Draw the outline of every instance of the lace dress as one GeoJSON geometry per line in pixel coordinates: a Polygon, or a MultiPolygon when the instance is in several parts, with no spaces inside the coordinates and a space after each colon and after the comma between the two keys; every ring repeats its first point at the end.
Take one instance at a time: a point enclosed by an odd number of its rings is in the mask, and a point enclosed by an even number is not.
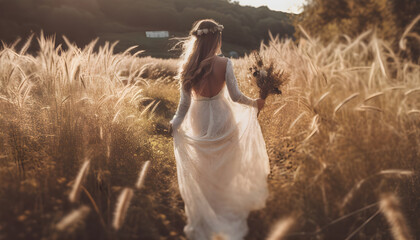
{"type": "Polygon", "coordinates": [[[257,104],[256,99],[250,99],[240,92],[233,70],[232,62],[228,58],[225,79],[226,83],[218,94],[210,98],[188,93],[181,88],[181,97],[177,111],[171,122],[173,126],[174,147],[177,169],[177,174],[180,192],[185,204],[185,210],[187,221],[184,231],[189,240],[206,240],[217,234],[223,235],[230,240],[243,239],[248,231],[247,218],[250,211],[263,208],[268,195],[267,176],[270,171],[266,147],[257,118],[257,104]]]}

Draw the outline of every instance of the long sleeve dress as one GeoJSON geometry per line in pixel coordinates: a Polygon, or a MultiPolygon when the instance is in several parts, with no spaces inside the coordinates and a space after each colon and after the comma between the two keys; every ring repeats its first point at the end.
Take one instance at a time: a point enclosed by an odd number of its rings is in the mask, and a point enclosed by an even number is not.
{"type": "Polygon", "coordinates": [[[249,98],[242,94],[238,86],[233,70],[232,61],[228,59],[226,69],[225,79],[226,83],[218,94],[210,98],[185,92],[182,87],[180,91],[181,96],[177,111],[171,122],[173,127],[174,147],[177,169],[177,174],[180,192],[185,204],[185,210],[187,221],[184,231],[188,239],[195,240],[206,240],[217,234],[223,235],[232,240],[243,239],[248,231],[247,218],[250,211],[263,208],[268,195],[267,176],[270,172],[269,163],[266,147],[257,118],[257,100],[249,98]]]}

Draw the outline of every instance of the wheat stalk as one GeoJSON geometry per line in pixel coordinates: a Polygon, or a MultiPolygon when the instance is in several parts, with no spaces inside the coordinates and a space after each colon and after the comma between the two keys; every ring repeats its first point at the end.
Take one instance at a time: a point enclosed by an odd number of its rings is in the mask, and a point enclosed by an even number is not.
{"type": "Polygon", "coordinates": [[[320,103],[321,102],[330,94],[329,90],[328,92],[325,92],[315,103],[313,107],[315,107],[313,108],[317,107],[320,103]]]}
{"type": "Polygon", "coordinates": [[[111,149],[110,144],[107,144],[107,152],[106,150],[107,162],[109,160],[111,153],[111,149]]]}
{"type": "Polygon", "coordinates": [[[149,114],[150,116],[148,119],[150,120],[154,115],[154,113],[156,109],[161,102],[161,100],[159,100],[152,109],[149,114]]]}
{"type": "Polygon", "coordinates": [[[405,30],[399,42],[399,46],[402,50],[406,50],[406,39],[405,39],[407,35],[418,21],[420,21],[420,15],[418,15],[410,24],[405,30]]]}
{"type": "Polygon", "coordinates": [[[384,95],[384,92],[378,92],[373,94],[372,94],[365,98],[364,101],[365,102],[377,97],[380,96],[384,95]]]}
{"type": "Polygon", "coordinates": [[[410,170],[393,169],[386,169],[388,170],[383,170],[376,174],[376,175],[380,175],[391,174],[401,176],[399,177],[406,176],[410,176],[414,175],[414,172],[410,170]]]}
{"type": "Polygon", "coordinates": [[[354,93],[348,97],[339,104],[338,104],[334,110],[334,116],[338,110],[339,111],[342,107],[344,105],[350,101],[355,98],[360,94],[358,93],[354,93]]]}
{"type": "Polygon", "coordinates": [[[366,110],[379,112],[383,112],[383,110],[377,107],[365,105],[362,105],[354,109],[357,111],[366,111],[366,110]]]}
{"type": "Polygon", "coordinates": [[[86,177],[87,176],[90,164],[90,160],[86,160],[80,169],[76,179],[73,185],[73,187],[69,197],[70,202],[74,202],[78,199],[82,183],[86,177]]]}
{"type": "Polygon", "coordinates": [[[84,205],[82,205],[82,206],[75,210],[74,210],[70,213],[64,217],[56,225],[56,229],[61,231],[73,229],[76,225],[85,219],[86,217],[90,212],[90,208],[84,205]]]}
{"type": "Polygon", "coordinates": [[[142,188],[142,187],[144,183],[145,178],[147,174],[148,169],[150,164],[150,161],[149,160],[144,163],[142,168],[139,174],[138,180],[135,186],[138,189],[142,188]]]}
{"type": "Polygon", "coordinates": [[[407,111],[407,114],[411,114],[420,113],[420,110],[416,109],[412,109],[412,110],[407,111]]]}
{"type": "Polygon", "coordinates": [[[407,96],[413,93],[420,91],[420,87],[418,88],[411,89],[405,92],[404,95],[407,96]]]}
{"type": "Polygon", "coordinates": [[[288,131],[290,132],[290,131],[297,123],[305,114],[306,116],[306,112],[302,112],[291,124],[289,127],[288,131]]]}
{"type": "Polygon", "coordinates": [[[286,235],[290,230],[294,224],[295,223],[295,219],[292,217],[288,217],[284,219],[278,221],[271,230],[271,231],[268,237],[267,236],[267,240],[279,240],[284,239],[286,235]]]}
{"type": "Polygon", "coordinates": [[[286,103],[284,104],[278,108],[274,111],[273,116],[275,116],[288,104],[286,103]]]}
{"type": "Polygon", "coordinates": [[[99,135],[101,140],[103,140],[103,129],[101,125],[99,128],[99,135]]]}
{"type": "Polygon", "coordinates": [[[34,36],[33,32],[27,39],[27,40],[24,45],[21,49],[19,53],[20,56],[21,54],[21,56],[25,54],[26,54],[27,51],[31,43],[34,36]]]}
{"type": "Polygon", "coordinates": [[[381,195],[380,204],[380,210],[387,220],[387,221],[391,228],[391,232],[395,240],[408,240],[415,239],[411,235],[407,222],[402,213],[400,203],[397,197],[391,193],[381,195]]]}
{"type": "Polygon", "coordinates": [[[119,230],[121,227],[125,219],[131,200],[133,196],[133,190],[130,188],[124,188],[119,197],[117,202],[115,211],[114,215],[113,224],[114,229],[119,230]]]}
{"type": "Polygon", "coordinates": [[[381,175],[396,175],[400,177],[405,176],[411,176],[415,173],[413,171],[396,169],[386,169],[388,170],[383,170],[379,172],[361,180],[348,192],[344,198],[342,203],[341,204],[341,208],[343,208],[352,198],[357,190],[368,180],[376,176],[381,175]]]}

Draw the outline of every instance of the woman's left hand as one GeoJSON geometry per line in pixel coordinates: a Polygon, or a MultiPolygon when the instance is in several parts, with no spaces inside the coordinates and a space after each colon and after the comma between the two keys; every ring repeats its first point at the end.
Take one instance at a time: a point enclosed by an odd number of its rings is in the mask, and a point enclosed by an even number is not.
{"type": "Polygon", "coordinates": [[[257,117],[264,106],[265,104],[265,99],[260,99],[262,98],[258,99],[257,100],[258,111],[257,115],[257,117]]]}

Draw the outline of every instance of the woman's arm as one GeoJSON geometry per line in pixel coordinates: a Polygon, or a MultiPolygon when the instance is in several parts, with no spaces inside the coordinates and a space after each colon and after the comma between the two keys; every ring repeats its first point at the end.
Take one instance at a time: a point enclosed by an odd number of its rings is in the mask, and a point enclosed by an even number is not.
{"type": "Polygon", "coordinates": [[[225,79],[229,94],[232,100],[236,102],[251,106],[257,107],[257,99],[252,99],[244,95],[239,89],[236,77],[235,77],[231,60],[229,59],[228,58],[226,69],[225,79]]]}
{"type": "Polygon", "coordinates": [[[172,129],[175,130],[180,126],[188,110],[191,103],[191,98],[190,93],[189,93],[182,87],[181,86],[180,93],[180,99],[178,107],[176,113],[170,122],[171,126],[172,124],[172,129]]]}

